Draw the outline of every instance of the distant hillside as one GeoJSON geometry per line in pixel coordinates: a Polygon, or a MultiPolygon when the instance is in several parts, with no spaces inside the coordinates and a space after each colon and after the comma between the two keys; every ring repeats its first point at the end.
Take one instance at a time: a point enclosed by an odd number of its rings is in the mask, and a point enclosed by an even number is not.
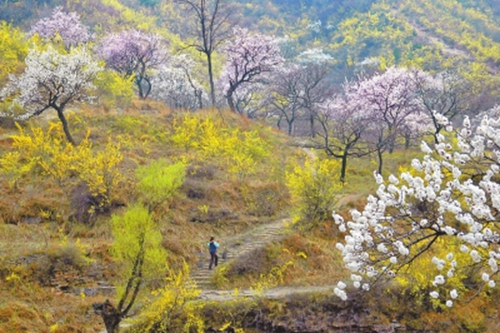
{"type": "MultiPolygon", "coordinates": [[[[433,1],[415,0],[315,0],[301,1],[267,0],[249,1],[239,0],[234,3],[234,24],[287,38],[290,44],[288,56],[293,57],[308,49],[320,49],[334,57],[338,72],[345,74],[356,70],[356,66],[382,68],[392,65],[415,66],[433,71],[448,69],[459,70],[475,80],[493,80],[492,87],[497,83],[490,76],[499,72],[500,53],[500,2],[495,0],[437,0],[433,1]]],[[[0,18],[27,31],[34,22],[49,15],[55,6],[61,5],[70,11],[77,11],[85,22],[98,36],[110,31],[133,27],[158,32],[171,40],[171,45],[175,45],[185,38],[182,34],[188,23],[175,2],[164,2],[157,0],[45,0],[39,1],[17,0],[8,0],[0,3],[0,18]]]]}

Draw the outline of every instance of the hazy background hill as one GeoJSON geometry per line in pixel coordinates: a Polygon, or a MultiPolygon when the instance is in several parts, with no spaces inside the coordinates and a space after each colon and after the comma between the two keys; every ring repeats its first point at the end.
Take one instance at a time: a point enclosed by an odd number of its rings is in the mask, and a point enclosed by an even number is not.
{"type": "MultiPolygon", "coordinates": [[[[484,79],[490,75],[497,73],[500,60],[500,2],[493,0],[464,0],[460,1],[442,0],[430,1],[416,0],[386,0],[382,1],[366,0],[348,0],[316,1],[237,1],[232,3],[233,23],[269,34],[273,34],[287,39],[286,53],[287,57],[295,57],[307,50],[320,50],[333,58],[339,76],[351,75],[359,66],[376,68],[394,65],[414,66],[433,71],[448,69],[459,70],[471,76],[484,79]]],[[[71,0],[14,1],[8,0],[0,3],[0,18],[26,31],[39,19],[50,16],[54,6],[63,6],[69,11],[77,11],[81,16],[83,23],[91,27],[97,37],[105,33],[132,27],[160,33],[168,39],[172,48],[181,50],[186,37],[183,33],[190,22],[184,18],[177,3],[170,1],[148,0],[71,0]]]]}

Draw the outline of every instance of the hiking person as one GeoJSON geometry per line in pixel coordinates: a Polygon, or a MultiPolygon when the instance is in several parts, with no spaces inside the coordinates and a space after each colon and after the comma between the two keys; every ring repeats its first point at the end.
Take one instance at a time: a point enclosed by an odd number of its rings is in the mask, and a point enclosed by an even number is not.
{"type": "Polygon", "coordinates": [[[209,270],[211,270],[213,265],[215,265],[216,268],[218,264],[218,259],[217,250],[219,246],[219,243],[214,239],[216,238],[212,237],[210,238],[210,242],[207,244],[209,249],[210,255],[210,259],[209,270]]]}

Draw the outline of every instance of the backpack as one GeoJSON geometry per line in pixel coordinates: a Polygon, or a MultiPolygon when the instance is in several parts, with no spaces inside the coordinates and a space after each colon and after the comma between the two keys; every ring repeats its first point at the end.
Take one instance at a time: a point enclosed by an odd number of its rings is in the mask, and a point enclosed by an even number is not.
{"type": "Polygon", "coordinates": [[[209,249],[210,253],[215,253],[217,248],[214,242],[210,242],[209,245],[209,249]]]}

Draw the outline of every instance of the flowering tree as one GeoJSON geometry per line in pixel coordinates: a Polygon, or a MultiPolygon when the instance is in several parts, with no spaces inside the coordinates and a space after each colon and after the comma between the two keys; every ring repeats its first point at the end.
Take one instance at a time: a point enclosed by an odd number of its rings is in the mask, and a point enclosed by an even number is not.
{"type": "Polygon", "coordinates": [[[143,99],[147,98],[151,91],[152,86],[151,81],[151,70],[156,68],[166,60],[166,50],[163,39],[158,34],[145,33],[135,29],[131,29],[117,33],[109,34],[101,40],[97,48],[97,54],[106,61],[106,65],[127,77],[134,77],[135,82],[138,89],[139,95],[143,99]]]}
{"type": "Polygon", "coordinates": [[[24,107],[27,112],[21,118],[28,118],[39,115],[49,109],[55,110],[63,126],[64,132],[69,142],[76,145],[70,133],[64,111],[68,104],[88,97],[88,93],[94,89],[93,81],[98,73],[102,69],[85,48],[74,48],[67,54],[60,54],[53,47],[49,47],[44,52],[33,48],[25,59],[26,69],[20,77],[11,76],[7,86],[0,92],[0,97],[5,98],[9,96],[15,96],[14,101],[24,107]]]}
{"type": "Polygon", "coordinates": [[[201,109],[207,102],[208,97],[204,89],[191,75],[195,65],[193,59],[185,55],[180,55],[171,58],[168,64],[160,65],[156,74],[152,77],[151,82],[153,87],[151,93],[152,97],[163,101],[168,104],[171,108],[191,110],[201,109]]]}
{"type": "Polygon", "coordinates": [[[382,173],[383,154],[386,149],[392,152],[395,147],[395,142],[397,137],[404,134],[404,132],[409,127],[408,122],[413,121],[424,120],[428,117],[423,112],[423,108],[421,103],[416,94],[416,87],[412,78],[412,72],[405,68],[390,67],[385,73],[375,75],[368,79],[362,80],[357,90],[353,92],[352,99],[359,99],[361,104],[373,114],[373,120],[371,128],[369,140],[374,147],[374,151],[376,151],[379,162],[378,172],[382,173]]]}
{"type": "Polygon", "coordinates": [[[359,84],[356,82],[350,83],[348,82],[343,85],[343,91],[324,101],[318,108],[316,115],[316,119],[320,126],[317,137],[322,140],[321,146],[327,154],[335,157],[341,159],[340,181],[344,181],[346,176],[348,158],[353,157],[361,157],[371,152],[364,139],[369,128],[373,120],[373,116],[369,109],[366,109],[359,99],[352,99],[350,94],[358,88],[359,84]]]}
{"type": "Polygon", "coordinates": [[[247,29],[241,28],[234,28],[234,34],[235,38],[224,45],[221,51],[226,55],[227,61],[222,74],[222,78],[223,82],[227,82],[224,93],[231,111],[236,112],[233,96],[236,90],[242,85],[249,84],[263,77],[264,74],[272,71],[282,64],[284,60],[279,49],[277,39],[273,37],[257,34],[251,34],[247,29]]]}
{"type": "MultiPolygon", "coordinates": [[[[500,209],[500,186],[498,179],[500,172],[500,123],[498,119],[485,116],[474,129],[467,117],[464,121],[464,127],[456,133],[456,139],[437,134],[438,142],[432,150],[426,143],[422,143],[422,149],[426,156],[412,161],[413,171],[404,172],[398,177],[391,175],[386,183],[378,173],[375,177],[380,186],[375,196],[368,197],[368,202],[363,211],[351,210],[351,221],[346,223],[341,215],[333,214],[341,232],[346,232],[345,242],[336,245],[342,253],[346,267],[352,271],[353,287],[369,290],[373,284],[395,278],[399,281],[415,282],[415,274],[427,280],[418,290],[428,292],[433,302],[452,306],[455,299],[472,289],[496,286],[499,278],[500,244],[500,225],[498,221],[500,209]],[[414,274],[406,274],[414,268],[414,274]],[[427,274],[422,273],[424,266],[427,274]]],[[[451,123],[444,117],[436,113],[435,117],[442,127],[452,132],[451,123]]],[[[334,292],[343,299],[347,298],[346,283],[340,282],[334,292]]]]}
{"type": "Polygon", "coordinates": [[[30,34],[38,34],[40,37],[54,40],[59,36],[62,40],[63,44],[67,48],[90,41],[92,37],[88,30],[88,28],[81,23],[79,15],[75,12],[69,13],[64,12],[60,6],[55,8],[51,16],[40,20],[31,29],[30,34]]]}

